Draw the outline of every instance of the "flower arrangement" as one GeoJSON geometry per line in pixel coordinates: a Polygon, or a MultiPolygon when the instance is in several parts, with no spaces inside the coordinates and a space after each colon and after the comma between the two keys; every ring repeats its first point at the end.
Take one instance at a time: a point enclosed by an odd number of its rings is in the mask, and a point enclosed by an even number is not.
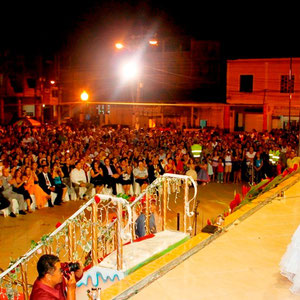
{"type": "MultiPolygon", "coordinates": [[[[260,194],[264,193],[275,187],[282,182],[287,179],[294,175],[296,172],[300,170],[299,165],[295,164],[292,168],[287,168],[281,173],[275,177],[263,179],[258,183],[250,187],[243,185],[242,188],[242,200],[240,194],[237,193],[232,201],[230,202],[228,210],[224,211],[221,217],[225,218],[232,213],[244,205],[250,202],[254,199],[260,194]]],[[[207,225],[211,225],[215,223],[213,219],[207,219],[207,225]]]]}

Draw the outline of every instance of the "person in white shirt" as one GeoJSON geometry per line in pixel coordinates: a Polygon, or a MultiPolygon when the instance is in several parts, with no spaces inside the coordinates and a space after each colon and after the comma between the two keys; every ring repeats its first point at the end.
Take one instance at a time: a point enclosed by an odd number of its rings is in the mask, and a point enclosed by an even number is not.
{"type": "Polygon", "coordinates": [[[248,168],[248,171],[249,181],[252,182],[254,181],[254,160],[256,153],[253,148],[254,147],[250,147],[249,150],[250,151],[247,151],[245,156],[246,158],[246,164],[248,168]]]}
{"type": "Polygon", "coordinates": [[[75,164],[75,168],[71,171],[70,176],[70,180],[77,196],[77,199],[79,199],[79,189],[80,187],[84,187],[87,189],[84,195],[83,194],[83,198],[87,198],[87,196],[88,194],[90,198],[92,195],[92,190],[94,186],[93,184],[89,182],[88,175],[82,168],[82,165],[80,161],[79,161],[75,164]]]}
{"type": "Polygon", "coordinates": [[[144,165],[143,161],[139,161],[138,166],[138,167],[133,170],[133,174],[136,182],[140,185],[141,191],[142,193],[147,186],[149,182],[148,175],[148,171],[146,167],[144,165]]]}
{"type": "Polygon", "coordinates": [[[224,183],[228,183],[230,179],[230,175],[232,170],[232,156],[230,151],[228,150],[226,153],[224,158],[225,162],[225,170],[224,183]]]}

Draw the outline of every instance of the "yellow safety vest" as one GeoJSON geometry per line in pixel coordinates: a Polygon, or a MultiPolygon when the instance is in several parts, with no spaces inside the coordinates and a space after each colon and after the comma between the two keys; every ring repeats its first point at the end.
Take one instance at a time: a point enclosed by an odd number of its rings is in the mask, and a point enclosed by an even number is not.
{"type": "Polygon", "coordinates": [[[193,157],[198,158],[196,157],[200,157],[202,150],[202,146],[198,144],[194,144],[191,146],[191,150],[193,157]]]}

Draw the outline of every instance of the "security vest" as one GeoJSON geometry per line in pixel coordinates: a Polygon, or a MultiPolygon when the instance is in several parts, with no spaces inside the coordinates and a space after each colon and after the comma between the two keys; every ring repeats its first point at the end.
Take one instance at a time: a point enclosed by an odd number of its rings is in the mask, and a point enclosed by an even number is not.
{"type": "Polygon", "coordinates": [[[273,151],[273,159],[275,164],[279,161],[280,157],[280,150],[275,150],[277,151],[273,151]]]}
{"type": "Polygon", "coordinates": [[[193,144],[191,147],[191,151],[194,158],[196,158],[200,157],[202,150],[202,146],[198,144],[193,144]]]}
{"type": "Polygon", "coordinates": [[[269,152],[269,162],[272,164],[274,164],[273,155],[273,150],[270,149],[269,152]]]}
{"type": "Polygon", "coordinates": [[[280,157],[280,150],[269,150],[269,159],[270,163],[274,165],[275,164],[279,161],[280,157]]]}

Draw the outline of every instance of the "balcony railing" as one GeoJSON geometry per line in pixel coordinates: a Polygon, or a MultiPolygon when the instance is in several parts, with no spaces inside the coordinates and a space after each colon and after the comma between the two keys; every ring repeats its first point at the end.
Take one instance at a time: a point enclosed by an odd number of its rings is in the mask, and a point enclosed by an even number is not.
{"type": "Polygon", "coordinates": [[[123,270],[123,253],[122,248],[124,243],[131,243],[135,238],[134,224],[137,210],[140,206],[144,206],[146,216],[145,227],[146,234],[150,233],[149,223],[151,201],[155,202],[162,220],[162,230],[166,230],[169,225],[167,221],[174,219],[174,207],[179,207],[183,215],[183,222],[182,231],[186,233],[191,232],[193,209],[192,205],[197,193],[197,185],[191,177],[185,175],[169,174],[164,174],[147,187],[147,189],[131,202],[123,198],[100,194],[91,199],[62,224],[57,224],[57,229],[50,234],[42,237],[41,241],[32,245],[32,249],[10,265],[7,269],[0,274],[0,299],[29,299],[30,292],[34,281],[37,276],[36,265],[39,258],[44,254],[53,254],[58,256],[61,261],[80,261],[86,266],[96,266],[109,254],[116,250],[117,256],[115,270],[123,270]],[[189,189],[191,185],[194,189],[193,195],[189,200],[189,189]],[[175,203],[183,196],[183,208],[182,201],[175,203]]]}

